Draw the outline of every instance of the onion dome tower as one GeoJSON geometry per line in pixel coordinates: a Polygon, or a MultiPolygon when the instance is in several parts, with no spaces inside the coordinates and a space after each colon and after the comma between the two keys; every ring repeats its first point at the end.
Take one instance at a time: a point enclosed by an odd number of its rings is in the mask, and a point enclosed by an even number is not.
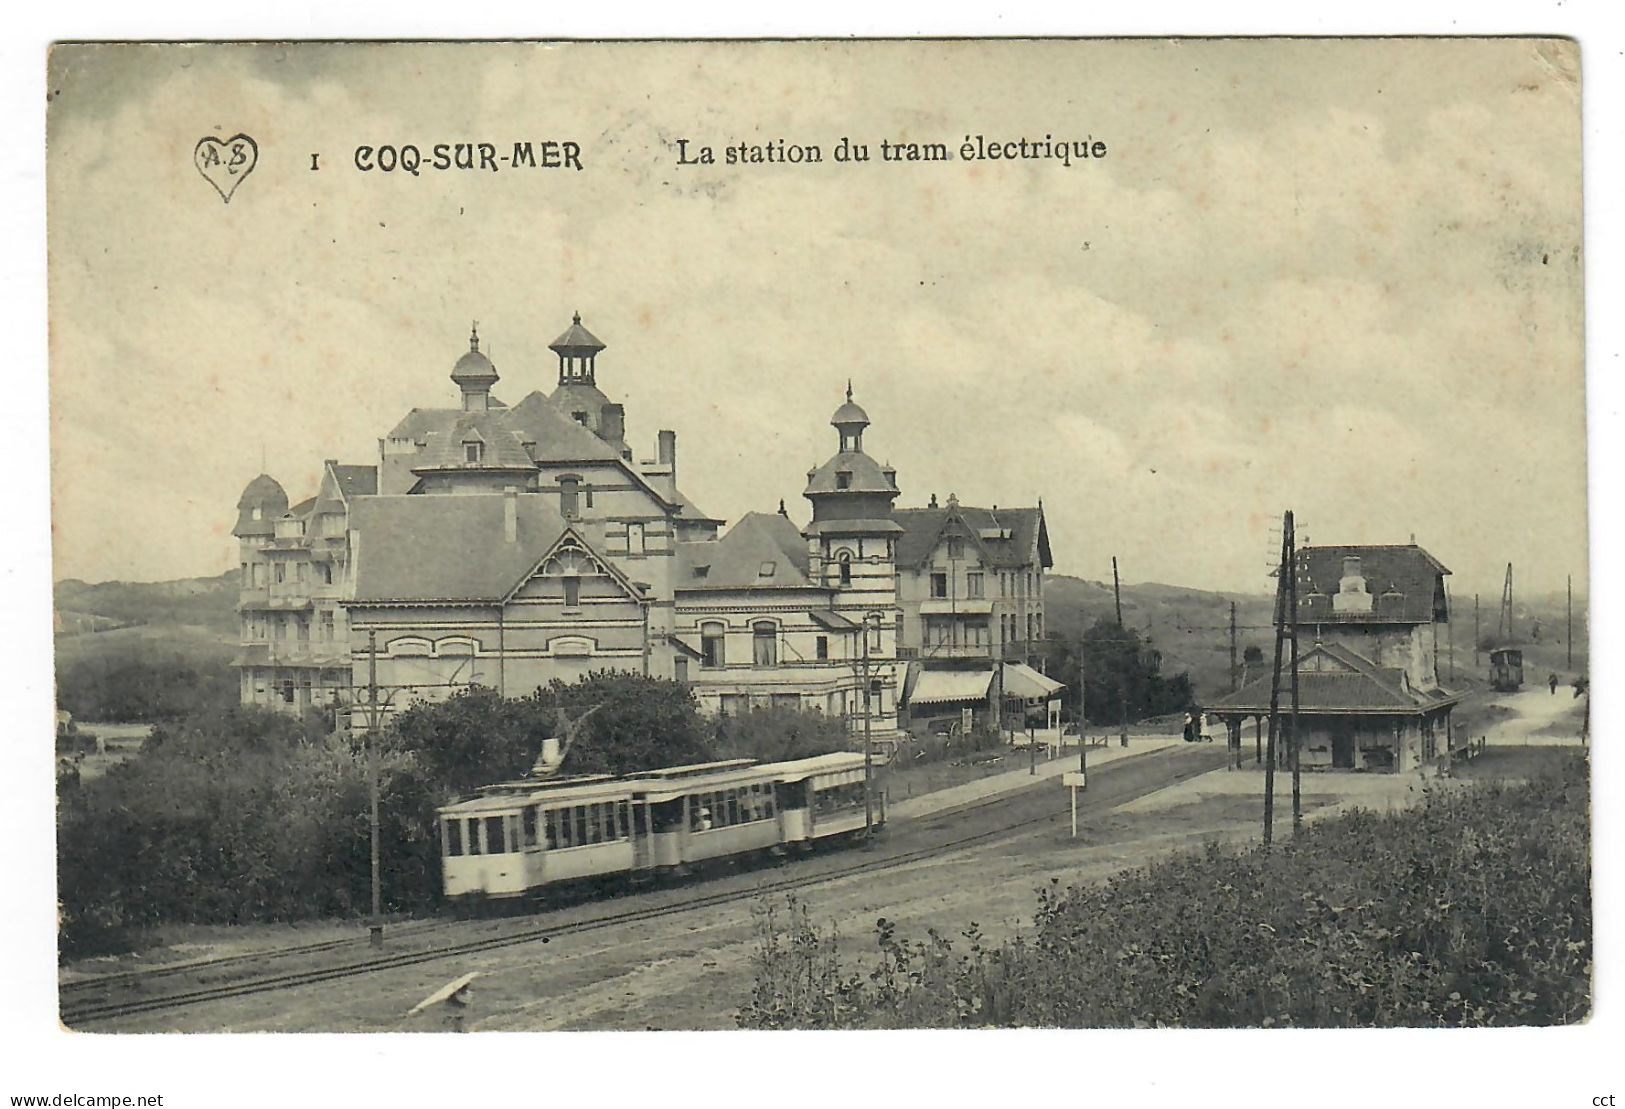
{"type": "Polygon", "coordinates": [[[471,330],[469,350],[458,359],[450,376],[462,392],[462,407],[464,411],[487,411],[491,407],[490,391],[499,378],[494,366],[487,356],[480,352],[476,324],[471,330]]]}
{"type": "Polygon", "coordinates": [[[275,521],[288,511],[289,499],[283,487],[271,476],[261,473],[246,486],[237,504],[239,516],[232,533],[239,538],[268,537],[274,534],[275,521]]]}
{"type": "Polygon", "coordinates": [[[821,466],[809,471],[805,495],[813,504],[813,527],[826,524],[819,532],[827,532],[839,522],[844,529],[848,524],[867,522],[874,524],[874,534],[892,535],[904,530],[890,518],[892,503],[899,494],[893,468],[879,464],[862,449],[863,433],[870,423],[867,413],[852,399],[852,387],[849,381],[845,401],[829,420],[839,433],[839,451],[821,466]]]}

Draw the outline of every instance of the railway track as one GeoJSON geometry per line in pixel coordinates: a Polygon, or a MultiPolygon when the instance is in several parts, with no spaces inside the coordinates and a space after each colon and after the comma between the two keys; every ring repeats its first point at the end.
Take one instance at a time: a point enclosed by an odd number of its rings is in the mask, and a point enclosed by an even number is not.
{"type": "MultiPolygon", "coordinates": [[[[795,872],[799,864],[791,864],[792,873],[740,888],[697,894],[674,902],[632,908],[579,920],[527,927],[497,935],[381,955],[376,954],[337,964],[264,975],[145,997],[97,998],[83,996],[106,987],[140,989],[153,981],[187,972],[216,971],[249,963],[330,952],[366,941],[349,938],[101,977],[64,985],[61,992],[61,1020],[70,1027],[128,1016],[166,1011],[208,1002],[302,987],[567,936],[604,930],[799,889],[841,879],[892,870],[995,841],[1059,819],[1068,810],[1056,806],[1033,815],[916,848],[866,856],[808,872],[795,872]]],[[[1091,793],[1084,798],[1083,811],[1097,810],[1185,781],[1224,764],[1222,753],[1197,752],[1175,748],[1129,756],[1091,774],[1091,793]],[[1136,792],[1117,771],[1167,756],[1180,753],[1169,775],[1136,792]]],[[[926,830],[937,828],[954,819],[1009,803],[1017,795],[1005,794],[941,811],[919,822],[926,830]]],[[[413,936],[465,922],[431,921],[413,936]]]]}

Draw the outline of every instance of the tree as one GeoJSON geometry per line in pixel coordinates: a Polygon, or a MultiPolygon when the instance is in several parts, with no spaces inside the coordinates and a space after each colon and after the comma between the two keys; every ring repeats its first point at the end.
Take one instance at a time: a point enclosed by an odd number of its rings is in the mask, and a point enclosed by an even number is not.
{"type": "Polygon", "coordinates": [[[1058,640],[1054,677],[1075,690],[1081,665],[1086,683],[1086,713],[1089,721],[1098,724],[1121,724],[1125,707],[1130,720],[1186,710],[1195,703],[1194,691],[1187,672],[1165,677],[1160,671],[1163,656],[1148,640],[1133,629],[1120,626],[1112,618],[1102,617],[1088,630],[1080,650],[1076,641],[1058,640]]]}

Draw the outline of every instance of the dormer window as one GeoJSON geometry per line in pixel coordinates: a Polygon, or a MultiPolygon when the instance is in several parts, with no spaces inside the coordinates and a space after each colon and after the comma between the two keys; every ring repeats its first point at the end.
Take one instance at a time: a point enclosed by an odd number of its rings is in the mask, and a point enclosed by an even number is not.
{"type": "Polygon", "coordinates": [[[571,413],[572,418],[579,424],[583,426],[587,425],[589,416],[587,412],[583,410],[576,410],[571,413]]]}
{"type": "Polygon", "coordinates": [[[759,573],[759,577],[774,577],[776,569],[776,563],[772,561],[765,561],[760,564],[759,573]]]}
{"type": "Polygon", "coordinates": [[[851,488],[853,475],[851,470],[839,470],[836,474],[836,484],[838,489],[847,489],[851,488]]]}
{"type": "Polygon", "coordinates": [[[463,443],[465,463],[476,464],[483,461],[483,443],[478,441],[467,441],[463,443]]]}

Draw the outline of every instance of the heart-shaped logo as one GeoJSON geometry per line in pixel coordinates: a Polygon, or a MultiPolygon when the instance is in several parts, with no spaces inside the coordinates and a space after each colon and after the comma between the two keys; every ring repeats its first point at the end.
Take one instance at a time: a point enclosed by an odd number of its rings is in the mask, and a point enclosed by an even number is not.
{"type": "Polygon", "coordinates": [[[214,187],[224,202],[229,203],[234,193],[257,163],[257,144],[251,137],[240,133],[224,140],[208,136],[199,140],[194,150],[194,163],[202,176],[214,187]]]}

